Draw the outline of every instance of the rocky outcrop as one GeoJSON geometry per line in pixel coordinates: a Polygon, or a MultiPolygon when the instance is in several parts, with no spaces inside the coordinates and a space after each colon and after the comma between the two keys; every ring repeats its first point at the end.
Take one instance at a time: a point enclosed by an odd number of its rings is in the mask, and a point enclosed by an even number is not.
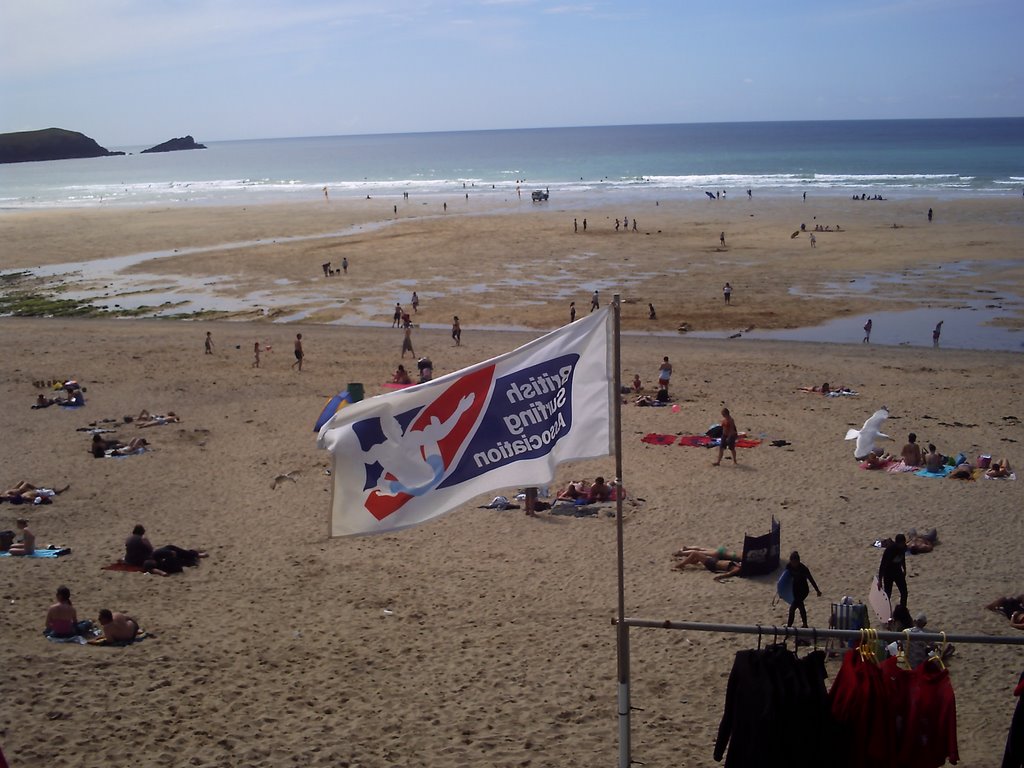
{"type": "Polygon", "coordinates": [[[0,163],[12,163],[123,155],[124,152],[110,152],[95,141],[81,133],[57,128],[49,128],[41,130],[0,134],[0,163]]]}
{"type": "Polygon", "coordinates": [[[189,135],[181,138],[174,138],[163,143],[142,151],[142,153],[148,153],[165,152],[195,149],[206,149],[205,145],[196,143],[193,136],[189,135]]]}

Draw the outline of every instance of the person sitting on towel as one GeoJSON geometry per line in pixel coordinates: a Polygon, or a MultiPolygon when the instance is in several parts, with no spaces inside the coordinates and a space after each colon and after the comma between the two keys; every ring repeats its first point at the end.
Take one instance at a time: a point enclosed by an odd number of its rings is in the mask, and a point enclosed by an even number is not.
{"type": "Polygon", "coordinates": [[[925,467],[928,472],[936,474],[942,473],[944,464],[944,457],[938,453],[934,444],[928,444],[928,452],[925,458],[925,467]]]}
{"type": "Polygon", "coordinates": [[[874,452],[870,452],[864,460],[863,465],[866,469],[879,469],[885,467],[889,463],[894,460],[894,457],[888,454],[877,454],[874,452]]]}
{"type": "Polygon", "coordinates": [[[997,461],[993,462],[988,470],[986,470],[985,475],[990,478],[1004,478],[1009,477],[1012,472],[1008,459],[1004,458],[1001,462],[997,461]]]}
{"type": "Polygon", "coordinates": [[[43,394],[39,394],[35,404],[31,407],[34,409],[46,408],[60,402],[55,398],[46,398],[43,394]]]}
{"type": "Polygon", "coordinates": [[[400,364],[393,375],[392,383],[402,385],[406,385],[413,384],[410,377],[403,364],[400,364]]]}
{"type": "Polygon", "coordinates": [[[108,642],[128,642],[134,640],[139,631],[139,625],[133,618],[123,613],[113,612],[105,608],[99,611],[98,620],[103,632],[103,639],[108,642]]]}
{"type": "Polygon", "coordinates": [[[921,467],[924,463],[924,457],[922,453],[920,445],[916,442],[917,438],[916,433],[909,433],[907,442],[902,449],[901,456],[905,465],[911,467],[921,467]]]}
{"type": "Polygon", "coordinates": [[[69,588],[62,585],[56,591],[56,603],[49,607],[46,617],[46,630],[51,636],[59,638],[69,638],[78,635],[78,622],[77,613],[71,602],[71,594],[69,588]]]}
{"type": "Polygon", "coordinates": [[[21,532],[22,537],[21,541],[12,544],[8,551],[11,556],[25,556],[32,555],[35,551],[35,535],[28,527],[28,519],[21,518],[16,521],[16,526],[21,532]]]}
{"type": "Polygon", "coordinates": [[[590,503],[610,501],[611,496],[611,489],[606,483],[603,477],[598,476],[590,487],[587,494],[587,498],[590,503]]]}

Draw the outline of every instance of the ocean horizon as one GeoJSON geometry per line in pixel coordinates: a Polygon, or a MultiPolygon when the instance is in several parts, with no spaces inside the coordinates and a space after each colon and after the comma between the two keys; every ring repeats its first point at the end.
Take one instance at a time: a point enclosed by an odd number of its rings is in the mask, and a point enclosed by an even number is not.
{"type": "Polygon", "coordinates": [[[129,153],[123,156],[0,165],[0,210],[110,206],[223,205],[295,202],[322,198],[324,186],[332,197],[484,195],[499,201],[536,188],[550,189],[553,199],[662,199],[703,199],[705,194],[791,196],[805,193],[817,195],[950,198],[1019,195],[1024,182],[1024,118],[967,118],[959,119],[816,121],[678,124],[489,130],[208,141],[196,137],[207,149],[140,155],[145,146],[107,147],[129,153]]]}

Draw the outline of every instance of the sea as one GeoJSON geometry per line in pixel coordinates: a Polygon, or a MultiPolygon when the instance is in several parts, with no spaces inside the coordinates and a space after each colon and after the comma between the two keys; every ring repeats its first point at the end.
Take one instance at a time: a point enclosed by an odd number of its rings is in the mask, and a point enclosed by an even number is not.
{"type": "Polygon", "coordinates": [[[106,206],[221,205],[296,202],[322,197],[325,186],[330,196],[389,197],[443,195],[467,191],[500,199],[541,187],[562,201],[586,198],[592,206],[596,196],[668,200],[720,193],[780,196],[806,193],[814,195],[952,198],[1021,195],[1024,188],[1024,118],[884,120],[680,124],[411,133],[217,141],[196,137],[208,149],[140,154],[146,146],[106,146],[128,153],[123,156],[0,165],[0,210],[106,206]]]}

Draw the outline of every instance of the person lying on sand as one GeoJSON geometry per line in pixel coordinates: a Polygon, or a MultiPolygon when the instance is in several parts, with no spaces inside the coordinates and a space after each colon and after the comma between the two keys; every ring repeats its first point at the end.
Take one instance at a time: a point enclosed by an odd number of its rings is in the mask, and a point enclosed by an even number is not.
{"type": "Polygon", "coordinates": [[[717,559],[722,559],[738,561],[742,561],[742,556],[732,551],[727,547],[723,545],[715,548],[684,546],[671,555],[675,558],[686,558],[695,552],[701,554],[704,558],[713,557],[717,559]]]}
{"type": "Polygon", "coordinates": [[[1019,611],[1013,615],[1010,619],[1010,626],[1016,629],[1024,630],[1024,611],[1019,611]]]}
{"type": "Polygon", "coordinates": [[[146,536],[146,529],[140,524],[134,527],[132,533],[125,539],[125,553],[122,559],[124,563],[142,568],[148,573],[164,576],[182,572],[183,568],[197,566],[199,559],[208,557],[205,551],[184,549],[173,545],[168,545],[155,549],[146,536]]]}
{"type": "Polygon", "coordinates": [[[1018,595],[998,598],[987,605],[985,609],[1001,613],[1009,619],[1012,619],[1013,615],[1024,610],[1024,593],[1018,595]]]}
{"type": "Polygon", "coordinates": [[[740,574],[742,566],[741,560],[717,557],[717,554],[707,555],[697,551],[693,551],[673,566],[673,570],[685,570],[686,565],[702,565],[710,572],[718,574],[715,578],[716,582],[740,574]]]}
{"type": "Polygon", "coordinates": [[[36,486],[25,481],[21,481],[13,487],[0,494],[0,500],[16,503],[49,503],[49,499],[67,490],[70,486],[68,485],[60,489],[54,489],[36,486]]]}
{"type": "Polygon", "coordinates": [[[880,469],[886,467],[897,458],[887,453],[877,454],[874,452],[870,452],[860,465],[866,469],[880,469]]]}
{"type": "Polygon", "coordinates": [[[996,461],[991,464],[989,469],[985,471],[985,476],[991,478],[1005,478],[1010,476],[1012,472],[1008,459],[1005,458],[1001,461],[996,461]]]}
{"type": "Polygon", "coordinates": [[[180,423],[180,418],[172,411],[168,411],[167,415],[151,414],[144,409],[136,420],[136,427],[143,428],[164,425],[170,423],[180,423]]]}
{"type": "Polygon", "coordinates": [[[831,390],[828,382],[824,382],[822,385],[809,387],[798,387],[799,391],[815,393],[819,393],[825,395],[829,394],[831,390]]]}
{"type": "Polygon", "coordinates": [[[974,468],[967,462],[963,462],[955,467],[955,468],[947,477],[948,479],[963,480],[973,480],[973,474],[974,468]]]}
{"type": "Polygon", "coordinates": [[[108,451],[112,451],[115,455],[128,455],[136,452],[148,445],[148,441],[144,438],[138,437],[133,438],[126,444],[114,438],[106,439],[94,433],[90,450],[95,458],[103,458],[108,451]]]}

